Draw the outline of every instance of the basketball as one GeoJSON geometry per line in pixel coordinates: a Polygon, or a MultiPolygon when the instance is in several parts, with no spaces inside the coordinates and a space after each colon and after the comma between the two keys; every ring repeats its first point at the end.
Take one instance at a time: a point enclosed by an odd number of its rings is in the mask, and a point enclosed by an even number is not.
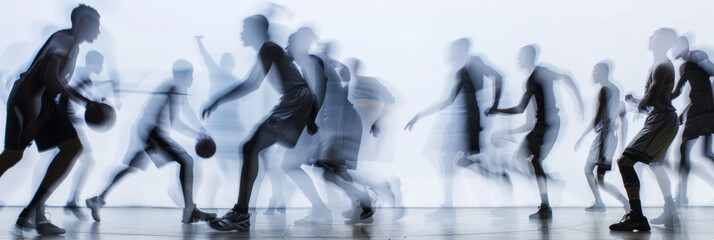
{"type": "Polygon", "coordinates": [[[203,134],[198,138],[195,148],[196,153],[199,157],[204,158],[209,158],[213,156],[215,154],[216,150],[216,145],[214,141],[210,136],[203,134]]]}
{"type": "Polygon", "coordinates": [[[85,121],[88,127],[95,131],[100,132],[104,132],[112,128],[116,120],[116,113],[114,109],[109,105],[105,103],[91,102],[87,104],[85,113],[84,114],[85,121]]]}

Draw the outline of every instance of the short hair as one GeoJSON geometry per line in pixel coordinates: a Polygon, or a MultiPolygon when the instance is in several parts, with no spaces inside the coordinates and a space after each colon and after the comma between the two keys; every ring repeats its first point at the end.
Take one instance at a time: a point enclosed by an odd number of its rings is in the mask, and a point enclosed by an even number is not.
{"type": "Polygon", "coordinates": [[[175,74],[181,73],[185,73],[193,71],[193,66],[190,62],[186,60],[181,59],[176,61],[175,61],[172,68],[172,72],[175,74]]]}
{"type": "Polygon", "coordinates": [[[97,64],[104,60],[104,56],[102,54],[95,50],[92,50],[88,52],[85,59],[87,64],[97,64]]]}
{"type": "Polygon", "coordinates": [[[269,27],[269,23],[267,18],[265,16],[258,14],[250,16],[244,19],[244,23],[248,23],[252,24],[256,26],[260,29],[265,31],[267,33],[269,27]]]}
{"type": "Polygon", "coordinates": [[[99,20],[100,16],[96,9],[84,4],[80,4],[72,10],[71,15],[71,22],[73,26],[74,26],[79,23],[82,17],[93,17],[99,20]]]}
{"type": "Polygon", "coordinates": [[[461,38],[454,41],[450,44],[450,50],[453,51],[467,51],[469,50],[471,45],[471,41],[470,38],[466,37],[462,38],[461,38]]]}
{"type": "Polygon", "coordinates": [[[657,36],[658,42],[668,49],[674,46],[674,45],[677,41],[677,34],[675,30],[670,28],[660,28],[655,31],[653,35],[657,36]]]}
{"type": "Polygon", "coordinates": [[[318,38],[317,36],[311,28],[307,27],[300,27],[295,33],[291,34],[289,38],[299,37],[306,40],[310,42],[313,42],[317,40],[318,38]]]}

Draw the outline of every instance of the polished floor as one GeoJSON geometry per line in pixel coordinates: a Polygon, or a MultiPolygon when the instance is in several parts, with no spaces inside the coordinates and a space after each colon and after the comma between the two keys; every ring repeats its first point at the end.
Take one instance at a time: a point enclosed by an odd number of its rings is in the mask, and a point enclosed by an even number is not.
{"type": "MultiPolygon", "coordinates": [[[[41,237],[34,232],[24,233],[22,237],[34,239],[226,239],[244,238],[287,239],[342,239],[347,238],[368,239],[554,239],[714,239],[714,208],[694,207],[680,210],[682,224],[674,228],[653,225],[650,233],[612,233],[607,229],[608,225],[619,220],[625,211],[619,208],[609,208],[606,213],[589,213],[580,208],[554,208],[554,218],[550,221],[530,221],[526,216],[536,209],[526,208],[460,208],[437,211],[427,208],[416,208],[408,209],[404,217],[397,221],[391,219],[399,210],[386,208],[378,210],[373,224],[346,225],[338,210],[333,211],[334,221],[331,225],[297,226],[292,223],[306,214],[307,209],[288,209],[286,216],[267,216],[259,209],[252,222],[252,231],[243,233],[233,232],[215,232],[204,223],[190,224],[180,224],[182,210],[167,208],[106,208],[102,210],[102,222],[98,223],[90,220],[77,220],[74,216],[60,208],[49,207],[47,211],[50,218],[54,223],[67,229],[67,233],[57,237],[41,237]]],[[[20,238],[12,233],[17,214],[22,210],[18,207],[2,207],[0,211],[0,239],[20,238]]],[[[646,208],[645,213],[652,219],[661,212],[661,208],[646,208]]],[[[210,209],[206,211],[224,214],[225,209],[210,209]]]]}

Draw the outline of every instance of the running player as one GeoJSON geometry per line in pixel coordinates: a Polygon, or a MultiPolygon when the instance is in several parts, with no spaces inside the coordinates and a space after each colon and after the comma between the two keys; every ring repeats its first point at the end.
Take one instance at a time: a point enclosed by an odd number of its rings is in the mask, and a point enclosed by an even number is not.
{"type": "Polygon", "coordinates": [[[640,188],[638,176],[633,167],[635,163],[640,162],[650,165],[657,179],[665,201],[665,212],[658,218],[658,222],[663,223],[667,226],[673,225],[678,219],[671,194],[670,183],[664,168],[667,151],[678,130],[677,115],[671,103],[672,92],[674,85],[675,73],[673,63],[667,58],[667,53],[677,40],[677,35],[674,30],[667,28],[660,28],[654,32],[649,41],[649,50],[653,52],[654,62],[646,81],[645,96],[641,99],[636,99],[630,94],[626,95],[626,100],[638,104],[639,111],[649,111],[646,121],[642,129],[631,142],[617,162],[631,207],[631,211],[623,216],[620,222],[610,225],[609,230],[614,231],[649,231],[650,227],[647,218],[643,215],[639,192],[640,188]]]}
{"type": "MultiPolygon", "coordinates": [[[[674,57],[685,61],[680,68],[680,78],[672,94],[672,99],[677,98],[681,93],[682,89],[687,82],[691,85],[689,96],[690,102],[680,119],[685,116],[685,124],[682,136],[682,142],[680,148],[681,160],[680,158],[679,173],[680,180],[675,201],[677,206],[688,206],[687,189],[688,177],[691,169],[690,152],[695,141],[701,136],[704,138],[703,152],[705,157],[714,160],[714,155],[711,150],[712,144],[712,135],[714,132],[714,126],[712,120],[714,120],[714,100],[710,78],[714,74],[710,71],[714,65],[710,62],[706,53],[699,50],[690,51],[688,40],[685,36],[681,36],[672,50],[674,57]]],[[[707,180],[711,180],[712,176],[706,176],[707,180]]]]}
{"type": "Polygon", "coordinates": [[[193,67],[190,62],[183,60],[178,60],[172,66],[173,77],[160,85],[148,100],[141,117],[134,126],[133,133],[129,148],[124,159],[125,166],[121,167],[104,188],[100,195],[87,199],[86,204],[91,210],[95,221],[101,221],[99,211],[105,204],[105,199],[112,189],[125,177],[138,169],[144,170],[148,165],[147,158],[149,154],[154,154],[151,158],[156,167],[160,167],[172,160],[180,164],[179,179],[184,200],[183,223],[191,223],[215,219],[216,214],[201,212],[193,201],[194,163],[192,157],[178,144],[171,138],[166,128],[171,127],[191,138],[197,139],[206,133],[195,130],[180,120],[181,111],[185,119],[194,119],[197,124],[198,120],[188,104],[186,93],[193,81],[193,67]]]}
{"type": "Polygon", "coordinates": [[[497,113],[512,114],[519,114],[524,112],[531,99],[535,99],[536,111],[536,119],[534,128],[526,137],[520,148],[519,153],[523,159],[527,159],[532,156],[531,160],[540,194],[541,204],[536,213],[530,215],[529,218],[534,219],[548,219],[552,218],[552,212],[548,198],[547,183],[547,177],[542,164],[555,143],[560,127],[560,118],[558,114],[559,110],[556,106],[556,100],[553,87],[555,80],[562,80],[570,90],[572,90],[578,102],[581,115],[583,108],[583,103],[578,90],[575,84],[570,76],[558,73],[544,67],[536,65],[537,55],[536,45],[529,45],[520,49],[518,61],[521,68],[530,75],[526,83],[526,91],[523,96],[520,103],[515,107],[503,109],[493,108],[488,110],[489,114],[497,113]]]}
{"type": "Polygon", "coordinates": [[[618,141],[615,133],[618,128],[617,119],[619,115],[621,126],[620,137],[623,147],[627,129],[627,120],[625,117],[624,103],[620,102],[620,92],[618,87],[610,81],[611,73],[611,66],[608,61],[603,61],[595,65],[592,76],[594,83],[599,84],[601,88],[598,92],[596,114],[594,119],[588,126],[576,143],[575,148],[577,149],[585,136],[594,129],[597,135],[591,147],[584,170],[589,186],[595,198],[593,205],[586,208],[585,211],[596,212],[602,212],[606,211],[606,207],[602,200],[599,189],[601,188],[614,197],[624,205],[626,212],[630,208],[626,198],[617,190],[615,186],[604,181],[605,173],[611,169],[611,162],[617,148],[618,141]],[[597,175],[592,174],[597,166],[597,175]]]}
{"type": "Polygon", "coordinates": [[[289,148],[294,148],[306,125],[310,135],[318,131],[315,121],[317,110],[316,100],[308,85],[290,56],[279,46],[270,40],[268,32],[269,22],[263,15],[253,15],[244,20],[241,38],[245,46],[251,47],[258,51],[258,62],[251,70],[247,79],[223,94],[215,95],[208,103],[202,114],[204,118],[208,116],[220,105],[228,101],[240,98],[256,90],[270,72],[275,74],[268,77],[269,82],[282,96],[278,104],[267,119],[258,127],[250,138],[243,146],[243,164],[240,179],[238,201],[231,210],[222,217],[210,222],[209,226],[216,230],[225,231],[237,230],[242,231],[248,231],[250,226],[249,202],[253,187],[258,171],[258,154],[265,149],[277,143],[289,148]]]}
{"type": "Polygon", "coordinates": [[[24,151],[34,139],[39,152],[56,147],[60,150],[52,160],[38,189],[27,207],[22,210],[15,225],[17,230],[21,229],[25,230],[34,229],[41,235],[56,235],[65,233],[65,230],[54,225],[45,216],[44,206],[47,199],[70,171],[76,159],[82,151],[82,145],[69,118],[56,102],[58,95],[65,95],[74,101],[89,104],[97,104],[67,85],[74,71],[80,44],[86,42],[91,43],[99,36],[99,12],[83,3],[71,11],[72,28],[58,31],[51,36],[37,54],[29,68],[14,84],[8,99],[5,144],[5,148],[0,156],[0,176],[22,159],[24,151]]]}

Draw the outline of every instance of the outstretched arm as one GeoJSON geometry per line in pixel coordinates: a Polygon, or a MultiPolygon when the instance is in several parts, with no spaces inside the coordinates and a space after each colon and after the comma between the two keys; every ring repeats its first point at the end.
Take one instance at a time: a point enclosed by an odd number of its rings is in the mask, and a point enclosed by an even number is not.
{"type": "Polygon", "coordinates": [[[203,59],[205,64],[210,72],[212,72],[218,70],[219,68],[215,61],[210,55],[206,49],[202,41],[203,36],[196,36],[195,38],[201,55],[203,59]]]}
{"type": "Polygon", "coordinates": [[[419,118],[430,115],[439,111],[447,107],[453,102],[461,88],[461,84],[458,83],[453,86],[445,97],[426,108],[414,116],[407,124],[404,129],[410,131],[413,127],[413,125],[417,122],[419,118]]]}
{"type": "Polygon", "coordinates": [[[527,89],[523,96],[522,95],[521,101],[518,105],[510,108],[502,109],[490,109],[486,112],[490,113],[494,113],[515,114],[519,114],[524,112],[533,94],[533,92],[529,89],[527,89]]]}
{"type": "Polygon", "coordinates": [[[217,107],[226,102],[240,98],[254,91],[259,88],[262,82],[265,77],[265,71],[261,69],[262,65],[256,64],[251,71],[247,79],[234,87],[225,92],[217,94],[210,100],[202,112],[202,118],[208,117],[212,111],[214,111],[217,107]]]}
{"type": "Polygon", "coordinates": [[[559,78],[560,79],[565,82],[566,86],[571,90],[575,97],[578,103],[578,106],[581,117],[584,117],[584,104],[582,98],[576,85],[572,78],[568,75],[564,74],[558,74],[559,78]]]}

